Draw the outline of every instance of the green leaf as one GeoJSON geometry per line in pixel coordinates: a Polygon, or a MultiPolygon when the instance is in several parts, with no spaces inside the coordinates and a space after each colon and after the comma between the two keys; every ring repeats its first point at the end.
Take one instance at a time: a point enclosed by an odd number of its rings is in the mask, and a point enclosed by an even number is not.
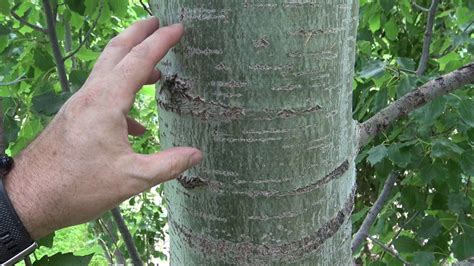
{"type": "Polygon", "coordinates": [[[408,23],[413,23],[413,17],[411,13],[410,14],[411,1],[409,0],[402,0],[400,4],[399,3],[401,13],[408,23]]]}
{"type": "Polygon", "coordinates": [[[399,236],[393,243],[398,251],[401,253],[411,253],[419,249],[420,247],[420,245],[413,239],[406,236],[399,236]]]}
{"type": "Polygon", "coordinates": [[[110,8],[111,10],[116,16],[121,17],[125,16],[127,13],[127,12],[129,1],[123,1],[111,0],[113,1],[109,1],[110,8]]]}
{"type": "Polygon", "coordinates": [[[423,125],[428,126],[432,125],[436,120],[438,117],[442,115],[446,108],[446,103],[447,101],[445,97],[440,97],[428,103],[424,106],[413,112],[411,116],[419,123],[423,125]]]}
{"type": "Polygon", "coordinates": [[[465,99],[460,102],[459,108],[458,110],[462,119],[465,123],[471,127],[474,127],[474,100],[470,99],[465,99]]]}
{"type": "Polygon", "coordinates": [[[464,234],[466,233],[461,233],[461,234],[454,237],[453,242],[451,246],[451,250],[453,251],[455,258],[459,260],[460,261],[467,259],[473,256],[474,256],[474,235],[464,234]]]}
{"type": "Polygon", "coordinates": [[[416,84],[416,78],[414,77],[408,76],[404,76],[400,81],[397,87],[397,98],[399,98],[403,96],[415,88],[416,84]]]}
{"type": "Polygon", "coordinates": [[[437,60],[440,66],[440,71],[444,71],[446,67],[449,63],[457,61],[458,62],[463,61],[459,58],[461,57],[455,52],[452,52],[438,59],[437,60]]]}
{"type": "Polygon", "coordinates": [[[47,93],[37,96],[35,96],[32,100],[33,105],[33,109],[39,113],[42,114],[49,116],[56,114],[64,103],[70,96],[70,93],[63,93],[59,95],[53,92],[47,92],[47,93]]]}
{"type": "Polygon", "coordinates": [[[372,148],[369,150],[367,159],[370,164],[373,165],[374,165],[381,161],[387,156],[388,152],[387,148],[382,144],[372,148]]]}
{"type": "MultiPolygon", "coordinates": [[[[97,11],[99,4],[99,0],[85,0],[84,3],[86,8],[85,13],[88,14],[93,14],[96,9],[97,11]]],[[[112,2],[116,2],[118,0],[112,0],[112,2]]],[[[120,2],[122,2],[121,0],[120,2]]]]}
{"type": "Polygon", "coordinates": [[[461,213],[468,210],[471,206],[471,202],[469,198],[468,198],[462,193],[452,193],[448,195],[448,208],[455,213],[461,213]]]}
{"type": "Polygon", "coordinates": [[[457,222],[457,216],[447,212],[439,212],[437,215],[438,218],[439,216],[439,220],[441,224],[445,229],[450,230],[455,226],[457,222]]]}
{"type": "Polygon", "coordinates": [[[12,156],[15,156],[17,154],[25,147],[40,133],[43,128],[43,126],[40,120],[41,119],[29,118],[24,124],[19,133],[17,141],[12,147],[11,150],[12,156]]]}
{"type": "Polygon", "coordinates": [[[432,265],[435,261],[435,257],[433,253],[432,252],[420,251],[414,253],[414,257],[412,261],[414,265],[419,265],[423,266],[427,265],[428,266],[432,265]]]}
{"type": "Polygon", "coordinates": [[[33,57],[35,66],[39,68],[41,70],[45,72],[55,67],[55,64],[52,56],[46,51],[38,48],[37,50],[36,48],[33,57]]]}
{"type": "Polygon", "coordinates": [[[417,235],[422,238],[427,239],[432,238],[438,236],[441,232],[442,226],[438,219],[432,216],[427,216],[425,217],[424,217],[419,228],[417,232],[417,235]]]}
{"type": "Polygon", "coordinates": [[[53,233],[49,235],[38,240],[37,243],[40,247],[43,246],[48,248],[52,248],[54,240],[55,233],[53,231],[53,233]]]}
{"type": "Polygon", "coordinates": [[[461,168],[465,174],[470,176],[474,176],[474,150],[469,150],[462,153],[460,163],[461,168]]]}
{"type": "Polygon", "coordinates": [[[95,52],[87,49],[85,48],[81,48],[79,52],[76,55],[77,58],[84,61],[95,61],[98,57],[100,54],[99,52],[95,52]]]}
{"type": "Polygon", "coordinates": [[[461,154],[465,151],[460,147],[447,139],[436,139],[433,143],[431,154],[432,158],[451,158],[461,154]]]}
{"type": "Polygon", "coordinates": [[[370,266],[386,266],[387,264],[381,261],[371,261],[369,265],[370,266]]]}
{"type": "Polygon", "coordinates": [[[61,266],[65,265],[72,266],[87,266],[91,260],[93,256],[93,254],[85,256],[76,256],[72,253],[68,253],[62,254],[63,253],[58,253],[50,257],[48,255],[44,256],[39,260],[34,262],[33,266],[61,266]]]}
{"type": "Polygon", "coordinates": [[[394,144],[389,147],[388,152],[388,156],[390,160],[398,166],[404,168],[410,163],[412,159],[412,155],[408,149],[400,145],[394,144]]]}
{"type": "Polygon", "coordinates": [[[375,61],[366,66],[359,72],[359,76],[362,78],[371,78],[381,76],[384,72],[386,64],[384,62],[380,61],[375,61]]]}
{"type": "Polygon", "coordinates": [[[445,180],[448,175],[448,172],[444,165],[437,163],[431,164],[431,163],[427,165],[426,165],[421,169],[420,173],[420,177],[427,183],[429,183],[434,180],[440,181],[445,180]]]}
{"type": "Polygon", "coordinates": [[[352,214],[351,219],[353,224],[359,221],[365,217],[367,213],[370,209],[368,206],[363,207],[361,210],[357,212],[352,214]]]}
{"type": "Polygon", "coordinates": [[[401,201],[404,207],[421,211],[425,210],[427,207],[424,194],[420,191],[420,188],[412,186],[406,186],[401,192],[402,198],[401,196],[401,201]]]}
{"type": "MultiPolygon", "coordinates": [[[[84,15],[85,11],[85,6],[84,1],[80,0],[65,0],[65,3],[69,9],[81,15],[84,15]]],[[[113,2],[117,1],[118,3],[118,0],[112,0],[113,2]]],[[[120,2],[122,2],[121,0],[120,2]]]]}
{"type": "MultiPolygon", "coordinates": [[[[398,57],[397,59],[397,63],[401,68],[414,71],[416,66],[416,64],[414,60],[412,58],[398,57]]],[[[415,78],[415,82],[416,84],[416,80],[415,78]]]]}
{"type": "Polygon", "coordinates": [[[379,3],[380,1],[380,6],[382,7],[385,12],[389,12],[395,5],[395,1],[393,0],[380,0],[379,3]]]}
{"type": "Polygon", "coordinates": [[[80,70],[74,70],[70,72],[69,76],[69,80],[76,90],[80,88],[84,84],[88,77],[89,73],[88,71],[80,70]]]}
{"type": "Polygon", "coordinates": [[[4,35],[0,35],[0,53],[2,53],[7,46],[8,48],[8,36],[4,35]]]}
{"type": "Polygon", "coordinates": [[[4,0],[0,1],[0,13],[1,13],[8,16],[10,15],[10,4],[9,0],[4,0]]]}
{"type": "Polygon", "coordinates": [[[396,39],[399,33],[399,28],[396,22],[392,19],[386,23],[384,28],[387,38],[392,41],[396,39]]]}
{"type": "Polygon", "coordinates": [[[372,32],[375,32],[380,29],[381,24],[380,17],[380,13],[375,13],[377,14],[374,14],[370,17],[368,23],[369,21],[369,27],[372,32]]]}

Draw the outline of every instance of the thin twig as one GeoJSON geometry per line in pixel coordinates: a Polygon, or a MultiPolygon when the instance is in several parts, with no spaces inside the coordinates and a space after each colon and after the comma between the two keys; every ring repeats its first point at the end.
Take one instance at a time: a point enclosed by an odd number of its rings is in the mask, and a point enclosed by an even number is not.
{"type": "Polygon", "coordinates": [[[422,76],[424,73],[427,67],[427,63],[429,59],[431,42],[434,23],[438,4],[440,0],[432,0],[432,3],[429,10],[428,15],[424,37],[424,40],[422,54],[418,67],[416,71],[417,76],[422,76]]]}
{"type": "Polygon", "coordinates": [[[79,51],[82,47],[88,40],[93,31],[97,25],[100,18],[101,17],[104,4],[104,0],[101,0],[99,4],[99,7],[98,14],[92,25],[86,33],[84,37],[77,47],[71,52],[62,58],[63,61],[65,61],[73,56],[77,53],[79,52],[79,51]]]}
{"type": "Polygon", "coordinates": [[[144,0],[141,0],[139,1],[145,11],[151,16],[153,16],[153,15],[150,9],[149,10],[149,6],[148,8],[143,1],[144,0]]]}
{"type": "Polygon", "coordinates": [[[392,172],[387,179],[384,184],[382,191],[370,211],[369,211],[357,233],[356,233],[352,242],[352,246],[351,248],[353,252],[359,247],[361,243],[365,240],[368,235],[369,230],[378,215],[381,211],[390,194],[391,191],[399,175],[399,172],[392,172]]]}
{"type": "Polygon", "coordinates": [[[65,92],[69,92],[70,90],[65,68],[60,49],[59,44],[56,33],[55,26],[55,18],[54,18],[49,0],[42,0],[43,8],[45,12],[46,19],[48,28],[48,35],[51,45],[58,75],[62,91],[65,92]]]}
{"type": "Polygon", "coordinates": [[[22,78],[26,75],[24,74],[20,76],[19,77],[12,81],[6,82],[0,82],[0,86],[9,86],[14,85],[21,82],[22,81],[27,80],[27,78],[22,78]]]}
{"type": "Polygon", "coordinates": [[[377,113],[366,121],[359,125],[359,148],[365,145],[374,137],[385,130],[393,123],[414,110],[435,99],[441,96],[451,92],[468,84],[474,83],[474,62],[473,62],[454,71],[429,81],[420,87],[408,93],[382,110],[377,113]]]}
{"type": "MultiPolygon", "coordinates": [[[[403,225],[399,227],[393,238],[391,239],[387,245],[389,246],[393,243],[395,239],[397,239],[404,229],[420,214],[420,211],[416,211],[403,225]]],[[[382,257],[383,259],[383,254],[382,257]]]]}
{"type": "Polygon", "coordinates": [[[25,266],[32,266],[32,263],[30,258],[28,254],[24,259],[25,266]]]}
{"type": "MultiPolygon", "coordinates": [[[[101,228],[102,228],[103,232],[107,233],[109,236],[112,242],[112,244],[115,248],[115,251],[118,251],[120,254],[118,255],[123,257],[123,255],[120,250],[117,243],[117,240],[114,235],[109,229],[107,225],[102,219],[103,218],[100,218],[96,220],[101,228]]],[[[114,252],[116,253],[118,252],[114,252]]]]}
{"type": "Polygon", "coordinates": [[[424,12],[429,12],[429,9],[427,8],[425,8],[417,4],[416,0],[413,0],[412,3],[413,6],[420,10],[424,12]]]}
{"type": "Polygon", "coordinates": [[[143,265],[132,236],[125,222],[123,217],[120,212],[120,208],[116,207],[111,210],[111,213],[114,220],[121,234],[128,251],[131,259],[134,266],[139,265],[143,265]]]}
{"type": "Polygon", "coordinates": [[[474,23],[474,21],[471,21],[465,28],[463,31],[463,34],[467,33],[469,29],[474,23]]]}
{"type": "Polygon", "coordinates": [[[34,30],[47,34],[47,29],[45,29],[39,26],[33,24],[29,22],[25,19],[20,16],[16,13],[16,9],[21,5],[19,4],[18,4],[14,6],[10,12],[11,16],[21,23],[22,24],[31,28],[34,30]]]}
{"type": "Polygon", "coordinates": [[[399,255],[398,252],[397,252],[388,246],[387,246],[377,239],[370,236],[368,238],[372,241],[378,245],[387,252],[389,253],[396,258],[400,260],[400,261],[406,265],[410,265],[409,262],[408,262],[399,255]]]}

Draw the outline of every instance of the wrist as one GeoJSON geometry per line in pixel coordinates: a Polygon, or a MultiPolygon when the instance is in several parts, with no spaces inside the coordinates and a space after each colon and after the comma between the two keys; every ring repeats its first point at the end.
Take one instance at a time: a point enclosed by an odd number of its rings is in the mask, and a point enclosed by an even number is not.
{"type": "Polygon", "coordinates": [[[4,178],[4,186],[11,203],[24,226],[30,235],[32,239],[36,240],[48,234],[53,231],[48,230],[47,223],[44,218],[46,217],[42,208],[40,196],[36,190],[37,184],[32,183],[35,177],[32,174],[36,172],[33,165],[26,164],[21,157],[15,158],[15,163],[12,169],[4,178]]]}

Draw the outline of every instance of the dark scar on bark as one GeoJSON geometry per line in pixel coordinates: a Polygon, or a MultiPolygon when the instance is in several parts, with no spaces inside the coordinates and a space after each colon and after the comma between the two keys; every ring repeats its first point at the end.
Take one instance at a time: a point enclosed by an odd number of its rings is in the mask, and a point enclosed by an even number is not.
{"type": "Polygon", "coordinates": [[[285,243],[265,243],[257,244],[247,241],[237,243],[225,240],[216,239],[193,231],[193,230],[177,223],[171,220],[169,222],[172,228],[182,235],[184,240],[192,248],[206,254],[214,254],[222,257],[222,261],[233,262],[233,263],[240,262],[252,263],[267,262],[271,259],[275,262],[295,262],[306,255],[311,254],[320,249],[323,244],[337,233],[344,223],[348,222],[354,206],[354,198],[356,187],[354,186],[348,198],[340,210],[318,229],[317,231],[310,235],[297,240],[290,241],[285,243]]]}
{"type": "Polygon", "coordinates": [[[195,85],[192,80],[183,79],[175,75],[164,77],[164,80],[157,99],[159,106],[167,111],[173,112],[179,115],[187,115],[198,118],[203,121],[216,120],[232,120],[240,118],[244,113],[242,108],[237,106],[229,106],[217,101],[209,101],[199,96],[195,96],[190,92],[195,85]]]}
{"type": "Polygon", "coordinates": [[[194,188],[207,185],[207,182],[203,179],[199,177],[193,177],[184,175],[180,175],[177,179],[177,180],[184,188],[189,189],[194,189],[194,188]]]}

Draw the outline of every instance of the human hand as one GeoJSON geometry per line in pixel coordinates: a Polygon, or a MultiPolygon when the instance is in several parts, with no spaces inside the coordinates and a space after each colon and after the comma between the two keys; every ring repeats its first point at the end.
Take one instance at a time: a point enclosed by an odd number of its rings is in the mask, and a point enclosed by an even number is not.
{"type": "Polygon", "coordinates": [[[180,40],[184,31],[182,25],[177,24],[158,29],[159,25],[158,19],[150,18],[136,23],[111,40],[99,58],[92,72],[83,87],[67,101],[43,133],[16,158],[14,167],[4,180],[6,189],[17,212],[33,239],[38,239],[60,228],[85,222],[97,217],[126,199],[160,183],[170,180],[202,160],[201,152],[197,149],[184,147],[169,149],[153,155],[143,155],[134,153],[128,140],[128,134],[139,135],[144,134],[145,128],[137,122],[127,117],[134,100],[135,93],[145,84],[155,83],[159,78],[160,73],[154,68],[172,46],[180,40]]]}

